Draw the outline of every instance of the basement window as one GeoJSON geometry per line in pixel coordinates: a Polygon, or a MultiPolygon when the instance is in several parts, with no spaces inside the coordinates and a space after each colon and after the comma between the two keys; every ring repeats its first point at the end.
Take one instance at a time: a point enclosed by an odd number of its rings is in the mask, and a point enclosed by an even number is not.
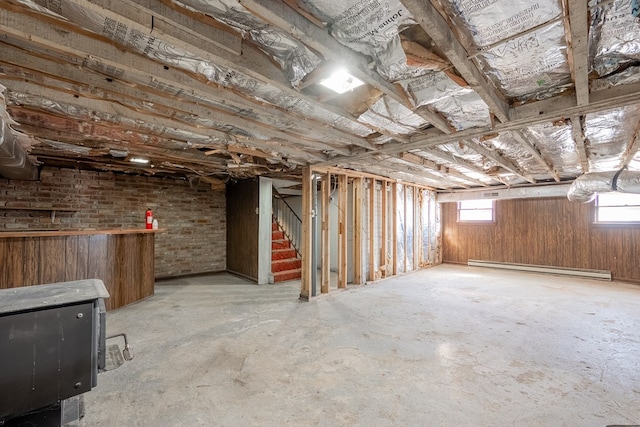
{"type": "Polygon", "coordinates": [[[596,223],[607,224],[640,224],[640,194],[633,194],[612,192],[608,193],[599,194],[596,199],[595,219],[596,223]]]}
{"type": "Polygon", "coordinates": [[[458,202],[458,222],[494,222],[494,200],[467,200],[458,202]]]}

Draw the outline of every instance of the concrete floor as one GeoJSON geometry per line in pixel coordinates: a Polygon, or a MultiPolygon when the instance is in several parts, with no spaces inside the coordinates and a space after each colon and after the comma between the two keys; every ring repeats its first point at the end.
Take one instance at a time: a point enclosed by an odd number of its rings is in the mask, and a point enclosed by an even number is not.
{"type": "Polygon", "coordinates": [[[605,426],[611,424],[640,424],[640,286],[459,266],[444,265],[324,296],[307,303],[297,301],[298,282],[259,286],[227,274],[159,282],[153,298],[107,314],[108,333],[127,332],[134,347],[136,358],[113,371],[99,374],[99,386],[85,396],[86,408],[85,426],[579,426],[605,426]]]}

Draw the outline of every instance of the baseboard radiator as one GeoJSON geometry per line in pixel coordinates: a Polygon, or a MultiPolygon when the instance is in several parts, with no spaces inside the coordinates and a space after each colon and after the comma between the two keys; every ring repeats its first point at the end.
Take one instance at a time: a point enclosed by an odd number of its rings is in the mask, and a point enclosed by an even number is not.
{"type": "Polygon", "coordinates": [[[468,260],[468,265],[471,266],[495,268],[502,269],[523,271],[550,274],[567,276],[588,278],[611,281],[612,279],[610,271],[603,270],[583,269],[570,268],[538,265],[510,263],[476,260],[468,260]]]}

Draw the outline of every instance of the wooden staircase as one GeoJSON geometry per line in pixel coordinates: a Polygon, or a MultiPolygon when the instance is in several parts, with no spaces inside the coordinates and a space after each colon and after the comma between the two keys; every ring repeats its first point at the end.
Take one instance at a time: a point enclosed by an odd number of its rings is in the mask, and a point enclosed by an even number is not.
{"type": "Polygon", "coordinates": [[[272,225],[272,254],[271,269],[274,279],[274,283],[301,278],[301,260],[298,256],[296,250],[292,247],[291,243],[280,229],[277,223],[273,220],[272,225]]]}

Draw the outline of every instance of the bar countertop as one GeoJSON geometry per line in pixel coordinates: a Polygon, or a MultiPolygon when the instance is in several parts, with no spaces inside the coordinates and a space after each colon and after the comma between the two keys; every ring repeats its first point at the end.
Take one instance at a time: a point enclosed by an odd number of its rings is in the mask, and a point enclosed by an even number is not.
{"type": "Polygon", "coordinates": [[[112,235],[127,234],[150,233],[163,232],[167,229],[148,229],[142,228],[140,229],[114,229],[92,230],[61,230],[39,231],[20,231],[0,232],[0,238],[12,238],[35,237],[47,237],[70,236],[97,235],[112,235]]]}

